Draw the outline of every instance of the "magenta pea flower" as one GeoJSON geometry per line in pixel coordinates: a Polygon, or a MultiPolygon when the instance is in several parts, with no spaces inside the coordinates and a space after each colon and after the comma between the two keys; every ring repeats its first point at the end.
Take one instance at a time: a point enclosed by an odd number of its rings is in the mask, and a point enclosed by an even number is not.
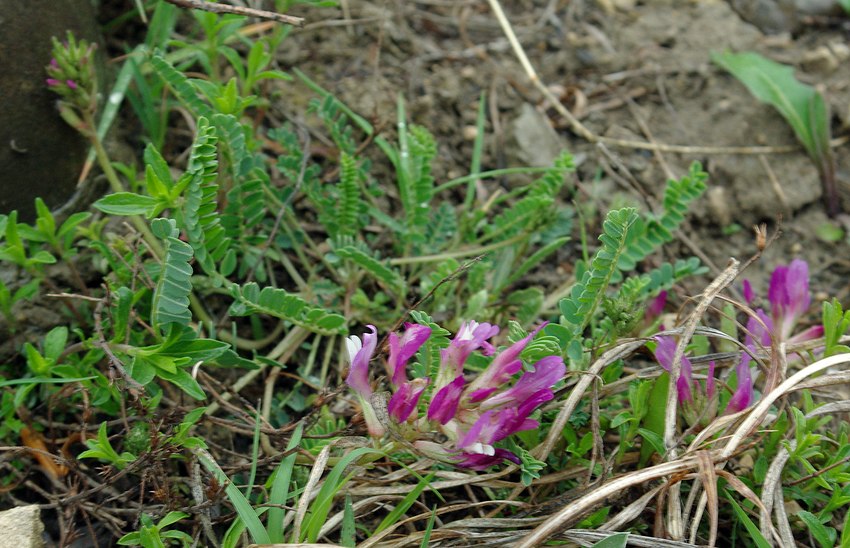
{"type": "Polygon", "coordinates": [[[661,290],[657,296],[650,300],[645,312],[645,322],[650,323],[656,318],[661,315],[667,302],[668,292],[665,290],[661,290]]]}
{"type": "Polygon", "coordinates": [[[405,323],[405,333],[401,336],[394,332],[389,334],[389,355],[387,365],[388,372],[392,383],[397,387],[406,381],[406,374],[405,369],[408,362],[431,335],[431,328],[417,324],[405,323]]]}
{"type": "Polygon", "coordinates": [[[553,387],[566,374],[566,367],[561,356],[544,356],[523,370],[522,352],[542,327],[497,353],[490,339],[499,333],[499,327],[486,323],[464,322],[448,347],[441,351],[439,368],[435,380],[426,377],[407,380],[406,364],[431,336],[431,329],[417,324],[407,324],[403,333],[389,335],[389,351],[386,365],[393,392],[386,406],[386,422],[373,427],[369,417],[377,418],[371,403],[382,394],[372,394],[368,378],[368,364],[375,349],[376,332],[364,335],[362,340],[352,336],[348,341],[352,367],[347,382],[358,395],[372,437],[379,441],[390,428],[393,440],[403,439],[418,451],[430,458],[468,468],[481,470],[506,461],[521,463],[511,451],[495,446],[516,432],[540,427],[539,423],[530,417],[541,405],[554,397],[553,387]],[[474,351],[492,359],[488,367],[476,376],[467,379],[463,369],[465,362],[474,351]]]}
{"type": "Polygon", "coordinates": [[[375,436],[382,436],[385,430],[372,406],[371,399],[373,393],[369,379],[369,365],[377,345],[377,330],[373,325],[367,325],[372,333],[363,335],[362,339],[352,335],[345,341],[349,359],[350,367],[346,382],[355,392],[361,405],[370,435],[375,436]]]}
{"type": "MultiPolygon", "coordinates": [[[[780,265],[775,268],[771,276],[768,292],[768,300],[770,304],[770,317],[772,321],[768,330],[781,341],[790,342],[800,342],[821,337],[823,333],[823,326],[814,326],[800,333],[793,334],[794,329],[799,321],[808,310],[811,302],[809,290],[809,269],[807,263],[800,259],[795,259],[788,265],[780,265]]],[[[751,304],[756,297],[748,280],[744,280],[744,296],[747,304],[751,304]]],[[[764,311],[758,310],[759,315],[764,315],[764,311]]],[[[769,342],[763,344],[767,347],[769,342]]]]}
{"type": "MultiPolygon", "coordinates": [[[[676,382],[677,396],[686,422],[690,425],[700,424],[705,425],[715,418],[717,407],[715,372],[715,361],[710,361],[705,384],[700,384],[693,376],[693,367],[689,359],[683,355],[681,362],[680,374],[676,382]]],[[[675,338],[668,336],[656,336],[657,345],[655,351],[655,356],[661,366],[670,373],[672,369],[673,360],[677,344],[675,338]]]]}

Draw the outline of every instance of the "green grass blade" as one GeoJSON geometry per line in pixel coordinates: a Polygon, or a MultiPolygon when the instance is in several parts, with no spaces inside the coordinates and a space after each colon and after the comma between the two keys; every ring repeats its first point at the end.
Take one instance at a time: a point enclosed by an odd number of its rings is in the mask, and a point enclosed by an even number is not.
{"type": "Polygon", "coordinates": [[[346,469],[360,458],[368,454],[383,455],[380,451],[364,447],[356,449],[344,456],[340,460],[327,476],[318,494],[310,507],[310,513],[305,522],[299,541],[313,543],[317,541],[322,526],[325,522],[329,512],[335,495],[347,482],[351,478],[351,474],[344,475],[346,469]]]}
{"type": "Polygon", "coordinates": [[[269,536],[260,519],[257,513],[235,484],[233,484],[209,453],[205,450],[201,449],[196,449],[196,454],[202,463],[216,478],[221,484],[225,485],[225,492],[232,504],[239,517],[243,522],[254,542],[258,544],[270,544],[269,536]]]}
{"type": "Polygon", "coordinates": [[[397,522],[412,505],[423,491],[429,485],[435,474],[431,473],[426,477],[421,479],[414,489],[409,493],[403,499],[382,521],[375,530],[373,534],[377,534],[397,522]]]}
{"type": "Polygon", "coordinates": [[[752,539],[758,548],[770,548],[771,544],[763,537],[759,529],[750,518],[740,505],[727,493],[726,499],[730,502],[738,518],[744,526],[752,539]]]}
{"type": "MultiPolygon", "coordinates": [[[[272,486],[269,500],[270,504],[284,506],[289,496],[289,490],[292,474],[297,456],[294,450],[299,446],[303,430],[303,425],[299,424],[294,431],[286,448],[287,452],[293,451],[283,459],[276,472],[272,486]]],[[[270,507],[268,514],[268,531],[271,542],[281,543],[285,541],[283,530],[283,522],[286,511],[281,507],[270,507]]]]}

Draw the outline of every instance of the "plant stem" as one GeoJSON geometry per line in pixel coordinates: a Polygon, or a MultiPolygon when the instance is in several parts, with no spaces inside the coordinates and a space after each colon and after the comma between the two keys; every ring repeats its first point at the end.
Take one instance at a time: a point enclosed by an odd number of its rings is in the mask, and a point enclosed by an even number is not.
{"type": "MultiPolygon", "coordinates": [[[[126,191],[113,167],[101,140],[97,137],[96,132],[91,132],[88,136],[94,148],[98,162],[114,193],[126,191]]],[[[159,259],[164,257],[164,251],[159,241],[153,234],[146,223],[137,215],[134,215],[129,217],[136,229],[140,232],[155,256],[159,259]]],[[[93,116],[89,113],[85,113],[84,118],[86,126],[92,128],[96,127],[93,116]]]]}

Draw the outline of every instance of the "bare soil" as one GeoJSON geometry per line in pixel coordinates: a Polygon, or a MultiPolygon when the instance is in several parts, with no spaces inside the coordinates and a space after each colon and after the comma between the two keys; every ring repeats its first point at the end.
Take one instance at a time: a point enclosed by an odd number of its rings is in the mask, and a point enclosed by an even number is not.
{"type": "MultiPolygon", "coordinates": [[[[683,176],[692,161],[699,160],[710,174],[708,195],[696,207],[680,248],[667,249],[672,257],[699,254],[721,269],[729,257],[747,258],[756,250],[751,226],[765,221],[772,232],[781,223],[784,234],[748,273],[758,286],[776,264],[800,256],[812,264],[814,288],[844,292],[846,242],[830,243],[817,238],[817,228],[827,223],[818,173],[801,146],[792,152],[760,154],[711,154],[700,149],[715,146],[796,146],[794,132],[772,107],[757,102],[742,85],[710,61],[711,51],[756,51],[772,59],[795,66],[798,79],[822,89],[833,112],[833,133],[840,136],[850,122],[850,64],[846,59],[850,26],[842,16],[799,17],[794,34],[767,35],[743,19],[723,0],[649,1],[513,0],[502,4],[539,77],[589,129],[597,135],[694,147],[693,154],[661,153],[625,147],[604,149],[577,136],[538,93],[522,69],[487,3],[479,0],[352,2],[347,13],[326,9],[304,12],[310,23],[287,42],[280,60],[309,74],[355,110],[391,132],[395,122],[397,94],[404,94],[411,122],[423,125],[436,134],[441,149],[435,175],[445,178],[463,175],[468,168],[479,96],[486,91],[488,117],[484,169],[526,165],[547,165],[564,148],[578,159],[579,196],[601,211],[624,202],[657,209],[666,178],[683,176]]],[[[836,148],[843,211],[848,211],[847,146],[836,148]]],[[[305,101],[297,85],[288,87],[278,108],[295,117],[305,101]]],[[[847,228],[849,219],[842,214],[834,223],[847,228]]],[[[485,185],[510,185],[510,181],[496,180],[485,185]]]]}

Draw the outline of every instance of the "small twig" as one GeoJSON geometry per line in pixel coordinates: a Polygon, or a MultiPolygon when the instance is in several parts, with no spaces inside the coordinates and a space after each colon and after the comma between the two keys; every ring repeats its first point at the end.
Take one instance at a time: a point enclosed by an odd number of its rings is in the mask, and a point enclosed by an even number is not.
{"type": "Polygon", "coordinates": [[[306,22],[304,18],[287,15],[269,11],[239,6],[233,6],[225,4],[215,3],[198,0],[166,0],[167,2],[186,9],[196,9],[214,13],[223,14],[221,13],[240,15],[270,20],[299,27],[303,27],[306,22]]]}

